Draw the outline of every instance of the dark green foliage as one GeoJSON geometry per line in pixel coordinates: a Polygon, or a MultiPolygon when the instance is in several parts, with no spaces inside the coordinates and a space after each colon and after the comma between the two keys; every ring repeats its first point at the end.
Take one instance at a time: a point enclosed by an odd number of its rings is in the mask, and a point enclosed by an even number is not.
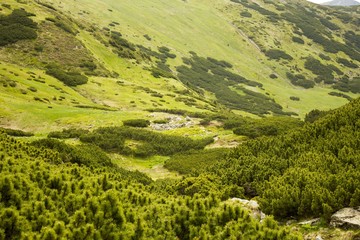
{"type": "Polygon", "coordinates": [[[142,129],[137,129],[126,127],[110,127],[106,128],[100,128],[91,133],[83,135],[79,138],[83,142],[94,144],[107,151],[112,151],[124,154],[129,154],[141,157],[146,157],[154,155],[172,155],[176,153],[188,151],[192,149],[198,150],[202,149],[207,145],[214,141],[211,137],[198,140],[193,140],[186,137],[166,135],[142,129]],[[140,142],[134,149],[130,148],[125,145],[125,140],[132,140],[140,142]]]}
{"type": "Polygon", "coordinates": [[[271,19],[275,20],[279,19],[279,15],[276,13],[271,11],[264,8],[263,8],[256,3],[252,2],[250,3],[246,1],[238,1],[238,3],[240,3],[244,6],[248,8],[252,9],[265,16],[269,17],[271,19]]]}
{"type": "Polygon", "coordinates": [[[150,121],[145,119],[129,119],[131,120],[127,120],[123,121],[124,126],[137,127],[144,128],[150,126],[150,121]]]}
{"type": "Polygon", "coordinates": [[[37,89],[36,88],[31,86],[32,87],[28,87],[28,91],[29,90],[32,92],[37,92],[37,89]]]}
{"type": "Polygon", "coordinates": [[[360,67],[356,64],[346,59],[342,58],[338,58],[337,61],[339,63],[347,67],[352,68],[357,68],[360,67]]]}
{"type": "Polygon", "coordinates": [[[343,93],[335,92],[329,92],[328,94],[332,96],[335,96],[344,98],[350,101],[351,99],[352,101],[352,97],[349,96],[343,93]]]}
{"type": "Polygon", "coordinates": [[[90,71],[94,71],[97,67],[97,66],[94,62],[90,61],[85,61],[81,63],[80,66],[81,68],[85,68],[90,71]]]}
{"type": "Polygon", "coordinates": [[[93,145],[84,145],[74,146],[68,145],[58,140],[49,138],[45,139],[39,140],[32,142],[32,145],[38,147],[44,147],[49,149],[54,150],[59,153],[60,160],[65,163],[67,162],[74,163],[81,165],[97,167],[106,166],[113,166],[108,156],[99,148],[93,145]]]}
{"type": "Polygon", "coordinates": [[[283,51],[278,49],[271,49],[267,51],[266,50],[265,55],[271,59],[275,59],[278,60],[280,59],[291,60],[293,59],[290,55],[283,51]]]}
{"type": "Polygon", "coordinates": [[[117,53],[119,57],[130,59],[142,59],[147,57],[138,53],[135,45],[129,42],[129,41],[122,37],[121,33],[112,31],[110,35],[110,39],[109,41],[110,45],[114,47],[115,49],[115,53],[117,53]]]}
{"type": "Polygon", "coordinates": [[[162,77],[167,78],[177,78],[171,73],[171,69],[170,72],[162,69],[158,67],[152,67],[151,69],[151,73],[154,77],[158,78],[162,77]]]}
{"type": "Polygon", "coordinates": [[[246,185],[251,185],[257,194],[264,211],[279,218],[322,216],[327,217],[331,213],[344,207],[351,206],[357,201],[358,195],[356,189],[360,182],[360,160],[359,155],[360,133],[358,124],[360,116],[360,99],[356,99],[340,109],[332,111],[312,124],[306,124],[303,129],[298,129],[277,137],[249,141],[241,145],[226,159],[213,166],[212,171],[221,176],[224,182],[243,186],[247,195],[246,185]]]}
{"type": "Polygon", "coordinates": [[[30,17],[35,15],[29,13],[24,10],[20,9],[15,9],[10,15],[6,16],[0,14],[0,46],[6,46],[4,45],[15,43],[20,40],[33,39],[37,38],[36,28],[37,30],[37,25],[30,17]]]}
{"type": "Polygon", "coordinates": [[[193,172],[199,173],[204,171],[207,166],[211,165],[224,158],[229,151],[228,149],[224,149],[218,148],[220,149],[213,149],[198,151],[192,151],[174,155],[170,159],[165,162],[164,167],[170,170],[179,172],[181,174],[189,174],[193,172]]]}
{"type": "Polygon", "coordinates": [[[300,98],[295,96],[290,96],[290,100],[295,101],[300,101],[300,98]]]}
{"type": "Polygon", "coordinates": [[[71,34],[75,34],[76,32],[70,25],[63,20],[56,18],[54,22],[55,25],[60,28],[66,32],[70,33],[71,34]]]}
{"type": "Polygon", "coordinates": [[[250,18],[252,17],[252,14],[251,13],[247,11],[244,11],[239,14],[243,17],[250,18]]]}
{"type": "Polygon", "coordinates": [[[234,129],[233,132],[238,135],[242,135],[246,136],[250,138],[256,138],[262,136],[273,136],[282,134],[290,130],[300,127],[303,123],[299,120],[294,118],[288,117],[270,117],[264,118],[259,120],[247,118],[239,119],[236,122],[236,118],[231,124],[225,122],[224,127],[228,128],[231,126],[232,129],[234,129]]]}
{"type": "Polygon", "coordinates": [[[330,21],[325,18],[321,18],[319,19],[320,21],[323,25],[331,30],[339,30],[340,28],[340,27],[330,21]]]}
{"type": "Polygon", "coordinates": [[[58,165],[49,162],[59,162],[58,153],[55,151],[22,144],[0,133],[0,147],[2,151],[2,157],[0,165],[0,236],[4,239],[36,238],[41,239],[162,239],[182,239],[187,240],[205,236],[209,239],[224,239],[224,236],[231,236],[240,239],[246,239],[250,236],[256,239],[274,239],[281,234],[281,239],[300,239],[300,235],[295,232],[291,232],[288,228],[279,226],[272,218],[267,218],[261,223],[253,218],[236,202],[220,202],[221,197],[227,198],[233,193],[238,196],[242,196],[241,188],[234,186],[224,187],[219,184],[219,178],[208,174],[176,181],[159,181],[153,183],[142,174],[135,172],[131,172],[116,168],[88,167],[69,163],[58,165]]]}
{"type": "Polygon", "coordinates": [[[322,45],[325,51],[332,53],[336,53],[340,51],[344,52],[346,54],[353,59],[360,60],[360,52],[356,51],[352,48],[344,44],[330,38],[328,37],[330,36],[326,29],[330,27],[335,28],[337,27],[327,20],[318,20],[323,18],[319,17],[316,13],[305,8],[300,6],[295,5],[287,4],[288,8],[286,9],[289,11],[281,14],[282,18],[286,20],[295,24],[297,28],[301,29],[304,35],[312,40],[316,43],[322,45]],[[328,25],[325,28],[324,24],[328,25]]]}
{"type": "Polygon", "coordinates": [[[303,39],[299,37],[293,36],[295,37],[292,37],[293,42],[299,43],[300,44],[304,44],[305,43],[303,39]]]}
{"type": "Polygon", "coordinates": [[[279,77],[275,74],[273,73],[268,76],[272,79],[277,79],[279,77]]]}
{"type": "Polygon", "coordinates": [[[61,131],[50,132],[48,135],[48,138],[68,139],[69,138],[79,138],[81,135],[86,134],[90,131],[87,130],[74,128],[69,128],[71,129],[64,129],[61,131]]]}
{"type": "Polygon", "coordinates": [[[10,4],[2,3],[1,6],[7,8],[7,9],[11,9],[11,5],[10,4]]]}
{"type": "Polygon", "coordinates": [[[320,53],[319,56],[321,59],[328,61],[332,60],[331,59],[330,57],[322,53],[320,53]]]}
{"type": "Polygon", "coordinates": [[[7,135],[17,137],[29,137],[34,136],[34,134],[30,132],[25,132],[21,130],[12,129],[8,128],[4,128],[0,127],[0,132],[6,133],[7,135]]]}
{"type": "Polygon", "coordinates": [[[56,78],[68,86],[75,86],[79,85],[86,84],[88,80],[88,78],[80,73],[75,71],[66,71],[62,69],[59,65],[55,64],[48,64],[46,68],[46,74],[47,74],[56,78]]]}
{"type": "Polygon", "coordinates": [[[299,74],[295,75],[289,72],[287,72],[286,75],[293,85],[300,86],[307,89],[312,88],[315,86],[315,82],[310,80],[307,80],[304,76],[299,74]]]}
{"type": "Polygon", "coordinates": [[[149,41],[153,40],[152,39],[148,34],[143,35],[144,37],[145,38],[149,41]]]}
{"type": "Polygon", "coordinates": [[[192,58],[184,58],[183,60],[186,65],[177,67],[178,77],[184,84],[195,89],[200,88],[214,93],[218,101],[229,108],[243,110],[258,115],[262,115],[271,112],[278,114],[289,114],[282,111],[282,107],[273,100],[265,95],[249,90],[239,84],[244,84],[255,87],[262,87],[262,84],[254,81],[249,80],[228,70],[232,65],[226,62],[217,60],[210,58],[205,59],[194,54],[193,53],[192,58]],[[244,94],[239,94],[229,87],[233,87],[244,94]]]}
{"type": "Polygon", "coordinates": [[[360,49],[360,35],[355,33],[352,31],[347,31],[344,36],[347,42],[347,44],[351,45],[358,49],[360,49]]]}
{"type": "Polygon", "coordinates": [[[348,92],[356,93],[360,93],[360,77],[355,77],[352,79],[346,78],[348,77],[342,77],[333,87],[333,88],[341,91],[348,92]]]}
{"type": "MultiPolygon", "coordinates": [[[[333,76],[333,71],[336,70],[332,65],[325,65],[323,64],[318,60],[312,57],[308,57],[305,62],[305,68],[311,71],[315,74],[319,76],[318,77],[326,83],[333,83],[334,75],[333,76]]],[[[316,81],[319,82],[319,81],[320,80],[316,81]]]]}
{"type": "Polygon", "coordinates": [[[304,121],[307,122],[312,123],[321,118],[327,115],[328,113],[328,111],[322,111],[317,109],[313,109],[315,110],[312,110],[308,113],[305,115],[304,121]]]}
{"type": "Polygon", "coordinates": [[[118,33],[114,32],[111,32],[111,38],[110,43],[111,45],[120,49],[124,48],[128,49],[132,51],[136,51],[136,49],[134,45],[126,40],[127,39],[122,38],[122,35],[118,33]]]}

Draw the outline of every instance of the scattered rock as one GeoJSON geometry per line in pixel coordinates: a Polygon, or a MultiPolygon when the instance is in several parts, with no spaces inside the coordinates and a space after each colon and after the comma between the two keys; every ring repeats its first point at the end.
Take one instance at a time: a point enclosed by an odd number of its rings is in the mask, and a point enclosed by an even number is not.
{"type": "Polygon", "coordinates": [[[163,124],[151,124],[151,127],[155,130],[161,131],[166,130],[170,130],[185,127],[189,127],[194,125],[194,123],[191,118],[187,117],[186,118],[182,118],[178,116],[171,116],[166,119],[170,122],[163,124]]]}
{"type": "Polygon", "coordinates": [[[286,221],[286,224],[287,226],[297,223],[297,221],[293,219],[291,220],[286,221]]]}
{"type": "Polygon", "coordinates": [[[331,216],[331,220],[330,225],[334,227],[338,227],[346,229],[352,228],[350,229],[360,229],[360,207],[357,208],[344,208],[338,211],[334,214],[331,216]]]}
{"type": "Polygon", "coordinates": [[[317,235],[315,239],[316,240],[322,240],[324,239],[320,236],[322,235],[317,235]]]}
{"type": "Polygon", "coordinates": [[[264,219],[266,216],[260,209],[260,207],[257,201],[253,200],[249,200],[237,198],[232,198],[231,201],[233,201],[240,202],[246,209],[251,211],[253,217],[260,220],[260,221],[264,219]]]}
{"type": "Polygon", "coordinates": [[[315,225],[320,222],[320,218],[317,218],[309,220],[299,222],[298,224],[301,225],[315,225]]]}

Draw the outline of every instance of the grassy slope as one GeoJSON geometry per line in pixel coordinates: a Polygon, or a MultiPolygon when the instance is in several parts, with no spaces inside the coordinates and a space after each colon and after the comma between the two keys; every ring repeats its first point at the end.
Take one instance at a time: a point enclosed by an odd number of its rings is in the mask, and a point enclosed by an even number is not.
{"type": "MultiPolygon", "coordinates": [[[[248,21],[244,20],[241,28],[246,35],[241,35],[233,25],[233,21],[239,19],[238,15],[242,7],[222,0],[214,0],[211,5],[206,1],[198,0],[186,2],[180,0],[168,1],[133,1],[127,0],[119,2],[110,0],[100,1],[81,0],[76,2],[70,1],[64,1],[60,4],[53,2],[54,6],[58,6],[65,12],[70,12],[74,18],[81,22],[96,23],[100,28],[109,26],[112,21],[119,22],[121,25],[110,28],[121,32],[130,41],[155,49],[159,46],[166,46],[171,48],[179,57],[175,60],[170,62],[174,65],[181,64],[179,56],[187,56],[189,50],[194,51],[203,56],[208,56],[229,61],[235,66],[236,71],[248,78],[262,82],[267,92],[287,110],[296,112],[302,117],[307,112],[315,108],[325,109],[334,108],[344,104],[348,101],[327,94],[334,90],[324,86],[306,91],[302,88],[291,85],[284,75],[289,68],[296,65],[303,66],[303,62],[295,62],[290,65],[281,65],[276,62],[267,60],[265,56],[259,52],[254,45],[249,42],[248,36],[253,28],[262,29],[260,33],[271,39],[277,39],[282,41],[282,48],[295,54],[300,58],[319,52],[319,46],[308,46],[300,47],[291,41],[289,34],[290,25],[284,23],[281,31],[275,26],[265,20],[263,16],[253,11],[253,18],[248,21]],[[281,78],[272,81],[268,76],[275,71],[281,78]],[[301,102],[290,101],[289,96],[300,96],[301,102]],[[77,9],[85,10],[89,13],[80,15],[77,9]],[[147,34],[152,38],[151,42],[147,40],[142,35],[147,34]]],[[[132,81],[137,81],[133,70],[131,76],[132,81]]],[[[261,34],[257,38],[263,41],[261,34]]],[[[269,48],[274,44],[268,44],[269,48]]]]}
{"type": "MultiPolygon", "coordinates": [[[[0,74],[17,82],[17,88],[0,88],[0,102],[4,107],[0,109],[0,122],[2,126],[35,131],[42,137],[48,132],[71,126],[89,128],[95,128],[100,126],[121,125],[123,120],[134,118],[149,118],[149,113],[143,110],[155,107],[184,109],[190,111],[205,111],[205,110],[187,106],[165,95],[186,88],[179,82],[172,79],[156,79],[149,72],[143,69],[144,65],[121,59],[98,40],[102,38],[97,32],[95,37],[85,29],[92,25],[99,29],[106,27],[119,31],[130,41],[154,49],[160,46],[167,46],[177,55],[176,59],[169,60],[172,67],[182,64],[181,57],[189,56],[188,51],[194,51],[201,56],[227,60],[234,65],[234,71],[250,79],[264,83],[265,90],[256,89],[254,90],[269,94],[288,111],[298,112],[301,117],[307,112],[315,108],[322,109],[334,108],[347,103],[346,99],[330,96],[326,93],[334,91],[326,87],[318,87],[308,90],[291,85],[284,76],[288,66],[267,59],[248,38],[253,28],[266,29],[264,36],[269,37],[272,33],[279,39],[284,39],[283,46],[287,52],[294,48],[300,57],[318,51],[316,45],[299,48],[291,42],[286,31],[278,31],[276,27],[260,21],[265,19],[252,11],[254,21],[242,23],[240,33],[233,24],[242,8],[225,0],[213,0],[211,5],[208,1],[196,0],[186,2],[179,0],[140,1],[84,0],[73,1],[65,0],[61,2],[49,0],[62,12],[71,17],[86,28],[80,31],[76,38],[83,43],[95,59],[109,71],[119,73],[119,78],[90,77],[88,84],[74,88],[67,87],[55,79],[47,76],[42,71],[21,66],[22,72],[17,65],[0,62],[0,74]],[[118,111],[107,111],[75,108],[77,104],[100,107],[107,106],[118,111]],[[45,78],[46,84],[27,80],[29,70],[45,78]],[[161,101],[138,88],[147,87],[164,95],[161,101]],[[31,86],[37,89],[36,93],[29,92],[25,95],[21,94],[20,89],[26,89],[31,86]],[[61,87],[67,94],[61,93],[57,90],[47,86],[51,84],[61,87]],[[268,76],[275,71],[280,77],[272,81],[268,76]],[[50,103],[35,101],[34,97],[50,99],[50,103]],[[289,100],[290,95],[300,97],[301,101],[297,102],[289,100]],[[52,101],[54,96],[58,97],[65,95],[64,101],[52,101]],[[120,22],[119,26],[112,27],[108,25],[113,21],[120,22]],[[146,33],[152,38],[151,42],[142,36],[146,33]],[[11,71],[20,74],[15,76],[11,71]]],[[[216,128],[204,128],[197,126],[167,131],[171,134],[188,135],[196,138],[217,134],[225,141],[225,146],[228,142],[241,141],[241,137],[234,137],[226,131],[221,132],[216,128]]],[[[21,4],[14,0],[5,0],[15,8],[22,7],[37,14],[33,19],[39,22],[53,15],[51,11],[33,3],[21,4]]],[[[163,159],[151,159],[145,163],[140,160],[128,159],[120,164],[130,167],[129,162],[135,163],[135,169],[141,169],[157,167],[163,159]]],[[[155,170],[154,177],[169,173],[155,170]]],[[[21,54],[11,61],[23,60],[21,54]]],[[[2,14],[12,12],[4,7],[2,14]]],[[[196,100],[199,104],[205,106],[207,103],[196,100]]],[[[224,144],[222,140],[213,146],[224,144]]],[[[284,29],[291,29],[285,23],[284,29]]],[[[26,42],[18,45],[26,46],[26,42]]],[[[211,98],[212,94],[205,94],[211,98]]]]}

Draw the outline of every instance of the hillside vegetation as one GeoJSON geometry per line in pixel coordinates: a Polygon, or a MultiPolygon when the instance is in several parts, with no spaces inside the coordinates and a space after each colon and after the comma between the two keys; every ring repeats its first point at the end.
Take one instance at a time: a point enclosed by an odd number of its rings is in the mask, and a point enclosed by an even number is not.
{"type": "Polygon", "coordinates": [[[1,89],[3,101],[9,102],[8,108],[2,110],[2,114],[7,117],[2,121],[2,125],[17,125],[48,132],[35,122],[46,122],[55,111],[58,122],[53,128],[61,129],[70,123],[75,126],[110,125],[118,115],[117,110],[124,110],[129,113],[129,119],[147,116],[146,109],[179,109],[191,112],[217,111],[225,106],[240,114],[250,113],[261,116],[272,114],[303,116],[312,109],[325,110],[340,106],[358,95],[359,79],[359,29],[357,7],[344,9],[319,6],[302,1],[284,3],[276,1],[213,1],[212,5],[200,0],[190,2],[175,0],[170,4],[164,1],[123,2],[103,1],[27,1],[8,0],[1,9],[1,23],[4,28],[13,24],[28,29],[11,35],[14,39],[0,47],[1,79],[5,86],[7,82],[15,82],[21,94],[16,94],[8,88],[1,89]],[[29,111],[21,111],[20,117],[14,118],[12,112],[19,110],[19,105],[28,106],[29,111]],[[115,110],[99,122],[100,110],[115,110]],[[68,94],[50,93],[53,87],[68,94]],[[61,86],[78,86],[71,92],[61,86]],[[32,31],[30,39],[24,35],[27,31],[32,31]],[[29,97],[36,88],[36,97],[29,97]],[[24,81],[32,78],[37,82],[24,81]],[[69,111],[73,113],[69,120],[69,111]]]}
{"type": "MultiPolygon", "coordinates": [[[[360,151],[360,41],[360,7],[332,7],[316,5],[303,0],[284,1],[280,0],[75,0],[4,0],[0,7],[0,239],[298,239],[319,226],[280,225],[277,221],[298,220],[321,217],[320,226],[325,227],[335,211],[345,207],[358,207],[360,203],[360,151]],[[245,208],[238,198],[255,199],[267,216],[259,217],[245,208]]],[[[350,231],[347,236],[358,236],[360,232],[350,231]]]]}
{"type": "Polygon", "coordinates": [[[30,238],[53,239],[61,238],[72,239],[158,239],[169,238],[192,239],[199,237],[203,239],[226,239],[230,236],[256,239],[260,238],[269,239],[300,239],[299,235],[279,226],[272,218],[266,218],[261,224],[252,218],[246,210],[242,209],[239,205],[221,202],[216,192],[208,197],[201,197],[197,195],[190,197],[175,194],[176,185],[164,182],[154,183],[144,175],[138,172],[131,172],[111,166],[107,167],[100,167],[88,161],[93,155],[80,154],[76,157],[86,163],[81,167],[76,164],[64,162],[64,155],[57,150],[47,150],[21,143],[0,132],[1,163],[0,194],[0,235],[2,239],[20,239],[30,238]]]}
{"type": "Polygon", "coordinates": [[[306,124],[303,128],[291,131],[278,137],[262,138],[246,142],[233,151],[223,160],[217,162],[207,169],[211,172],[216,173],[222,180],[224,184],[235,184],[244,188],[244,194],[250,197],[258,196],[264,211],[279,218],[286,218],[293,217],[297,218],[321,216],[328,220],[332,213],[344,207],[350,206],[357,207],[360,203],[359,190],[358,186],[360,177],[359,166],[359,135],[360,99],[356,99],[346,106],[331,112],[311,124],[306,124]]]}

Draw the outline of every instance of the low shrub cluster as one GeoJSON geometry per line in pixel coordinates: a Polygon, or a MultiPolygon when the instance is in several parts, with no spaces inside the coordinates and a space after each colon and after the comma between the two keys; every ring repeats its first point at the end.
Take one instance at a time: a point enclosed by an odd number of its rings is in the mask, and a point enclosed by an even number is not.
{"type": "Polygon", "coordinates": [[[21,130],[6,128],[0,127],[0,132],[2,132],[10,136],[19,137],[29,137],[34,136],[34,134],[30,132],[26,132],[21,130]]]}
{"type": "Polygon", "coordinates": [[[286,75],[293,85],[300,86],[307,89],[312,88],[315,86],[315,82],[311,80],[307,80],[304,75],[298,74],[295,75],[289,72],[287,72],[286,75]]]}
{"type": "Polygon", "coordinates": [[[278,59],[292,60],[293,58],[288,54],[282,50],[276,49],[271,49],[267,51],[266,50],[265,55],[271,59],[273,59],[280,60],[278,59]]]}
{"type": "MultiPolygon", "coordinates": [[[[333,29],[337,29],[338,26],[316,14],[316,13],[305,8],[300,6],[295,7],[288,3],[288,11],[281,14],[281,17],[286,20],[295,24],[297,28],[301,29],[304,35],[312,40],[316,43],[322,45],[325,51],[332,53],[336,53],[340,51],[344,52],[346,54],[351,58],[360,61],[360,52],[356,51],[348,45],[341,43],[333,39],[329,38],[329,33],[327,32],[327,28],[333,29]]],[[[348,35],[348,39],[353,39],[352,35],[348,35]]]]}
{"type": "Polygon", "coordinates": [[[333,88],[344,92],[360,93],[360,77],[355,77],[351,79],[350,79],[347,77],[343,77],[337,82],[333,86],[333,88]]]}
{"type": "Polygon", "coordinates": [[[165,162],[164,167],[172,171],[176,171],[181,174],[200,173],[204,171],[206,167],[211,165],[222,159],[224,159],[226,155],[229,151],[228,149],[216,148],[218,149],[211,149],[199,151],[191,151],[183,153],[175,154],[170,159],[165,162]]]}
{"type": "MultiPolygon", "coordinates": [[[[124,126],[126,127],[114,127],[100,128],[92,132],[89,132],[81,130],[74,131],[64,130],[65,133],[61,133],[57,132],[48,134],[48,137],[55,137],[63,138],[68,132],[83,133],[79,137],[82,142],[95,145],[108,152],[115,152],[127,155],[132,155],[140,157],[148,157],[156,154],[168,156],[176,153],[188,151],[192,149],[201,150],[207,145],[213,142],[213,138],[211,137],[198,140],[193,140],[186,137],[168,135],[154,132],[147,130],[134,128],[124,126]],[[128,139],[139,143],[135,148],[127,147],[126,142],[128,139]]],[[[145,123],[148,124],[147,120],[130,120],[129,124],[139,126],[145,123]]]]}
{"type": "MultiPolygon", "coordinates": [[[[215,175],[207,175],[172,181],[161,181],[153,182],[143,174],[136,171],[132,172],[117,167],[105,167],[93,165],[89,167],[68,162],[62,165],[61,160],[64,156],[64,151],[59,149],[61,144],[56,143],[53,149],[45,148],[37,143],[32,146],[18,142],[0,133],[1,162],[0,167],[0,235],[2,239],[20,239],[24,238],[33,239],[125,239],[226,239],[230,236],[240,239],[257,238],[293,240],[301,239],[301,235],[277,224],[272,217],[265,218],[261,223],[253,218],[238,202],[222,202],[221,197],[227,198],[227,193],[241,193],[241,189],[226,187],[217,184],[219,180],[215,175]]],[[[87,158],[85,150],[81,158],[87,158]]]]}
{"type": "Polygon", "coordinates": [[[236,117],[236,118],[229,119],[224,122],[224,129],[233,129],[234,134],[246,136],[250,138],[256,138],[262,136],[273,136],[283,134],[288,131],[302,126],[303,122],[298,119],[290,117],[269,117],[258,120],[249,118],[236,117]]]}
{"type": "Polygon", "coordinates": [[[68,86],[75,86],[85,84],[88,82],[88,78],[84,75],[83,76],[80,72],[74,71],[66,71],[62,69],[59,65],[54,64],[50,64],[46,66],[46,74],[47,74],[56,78],[68,86]]]}
{"type": "Polygon", "coordinates": [[[149,120],[141,119],[129,119],[131,120],[127,120],[123,121],[124,126],[136,127],[143,128],[150,126],[150,122],[149,120]]]}
{"type": "Polygon", "coordinates": [[[211,167],[212,172],[223,178],[223,183],[235,184],[244,187],[245,195],[252,196],[257,195],[263,210],[268,214],[272,214],[278,218],[294,218],[321,217],[326,221],[330,219],[332,213],[342,208],[360,206],[360,192],[358,186],[360,182],[360,166],[359,155],[360,133],[358,129],[358,122],[360,115],[360,99],[355,99],[342,108],[329,112],[323,117],[311,124],[305,124],[303,128],[291,130],[285,134],[273,137],[255,139],[242,144],[225,159],[218,162],[211,167]]]}
{"type": "Polygon", "coordinates": [[[184,65],[177,67],[178,77],[184,84],[195,89],[200,88],[214,93],[219,103],[220,103],[232,109],[237,109],[246,111],[258,115],[262,115],[271,112],[278,114],[289,114],[282,111],[282,107],[272,99],[263,94],[258,93],[241,86],[240,84],[256,87],[262,87],[262,84],[254,81],[249,80],[237,74],[233,73],[228,69],[232,67],[232,65],[224,61],[220,61],[212,58],[205,58],[197,56],[195,53],[192,53],[192,58],[183,58],[184,65]],[[239,94],[237,91],[241,92],[243,94],[239,94]]]}
{"type": "Polygon", "coordinates": [[[29,13],[22,9],[15,9],[11,14],[6,16],[0,14],[0,46],[4,46],[10,44],[15,43],[20,40],[35,39],[38,37],[36,31],[37,27],[37,23],[33,21],[30,17],[35,15],[34,14],[29,13]]]}
{"type": "Polygon", "coordinates": [[[343,93],[335,92],[329,92],[328,94],[332,96],[341,97],[346,99],[350,101],[350,100],[354,99],[353,98],[343,93]]]}

